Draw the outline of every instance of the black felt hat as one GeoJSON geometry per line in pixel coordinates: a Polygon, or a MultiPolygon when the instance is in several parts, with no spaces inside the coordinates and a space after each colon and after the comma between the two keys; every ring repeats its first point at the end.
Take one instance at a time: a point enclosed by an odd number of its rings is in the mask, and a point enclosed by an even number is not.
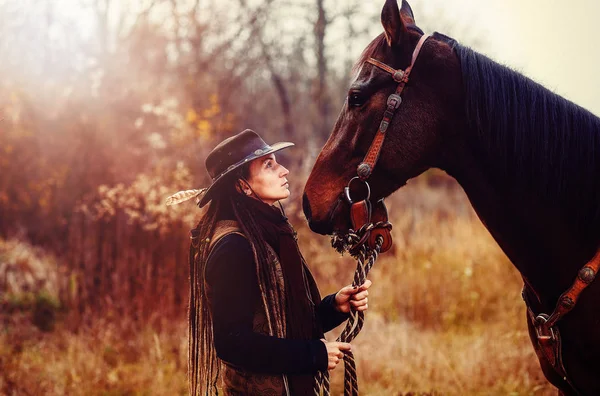
{"type": "Polygon", "coordinates": [[[226,176],[243,165],[255,159],[275,152],[294,145],[293,143],[287,142],[279,142],[272,145],[267,144],[257,133],[247,128],[246,130],[226,139],[217,145],[208,155],[205,162],[206,168],[212,180],[212,184],[207,189],[204,193],[198,204],[199,208],[205,206],[213,197],[214,193],[218,190],[226,176]]]}

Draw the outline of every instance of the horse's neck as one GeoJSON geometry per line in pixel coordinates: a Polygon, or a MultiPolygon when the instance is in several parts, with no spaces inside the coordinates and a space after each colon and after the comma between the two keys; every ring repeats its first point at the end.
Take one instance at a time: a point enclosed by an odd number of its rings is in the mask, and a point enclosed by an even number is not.
{"type": "Polygon", "coordinates": [[[545,305],[552,306],[560,294],[570,286],[580,268],[594,252],[589,243],[584,243],[579,230],[570,223],[568,217],[558,207],[543,206],[544,200],[526,189],[518,189],[506,182],[502,182],[486,173],[485,167],[472,156],[467,148],[458,148],[460,153],[455,152],[453,158],[460,158],[460,163],[453,162],[445,170],[457,179],[465,191],[480,219],[516,267],[535,289],[545,305]]]}

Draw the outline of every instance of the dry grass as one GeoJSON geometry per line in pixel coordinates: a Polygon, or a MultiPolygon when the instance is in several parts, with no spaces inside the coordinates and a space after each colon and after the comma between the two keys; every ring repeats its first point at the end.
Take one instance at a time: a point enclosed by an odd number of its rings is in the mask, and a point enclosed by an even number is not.
{"type": "Polygon", "coordinates": [[[91,327],[75,332],[57,330],[51,333],[43,333],[27,323],[13,323],[0,334],[0,390],[10,395],[182,395],[187,393],[186,370],[187,343],[185,324],[181,323],[165,327],[162,331],[155,331],[149,328],[137,331],[134,324],[125,322],[109,323],[99,320],[91,327]]]}
{"type": "MultiPolygon", "coordinates": [[[[556,392],[544,379],[527,335],[524,306],[520,298],[521,279],[473,213],[463,193],[455,188],[432,189],[417,183],[396,194],[388,205],[394,226],[395,250],[381,256],[370,275],[374,283],[370,295],[370,308],[364,329],[353,344],[358,361],[359,381],[362,393],[373,395],[403,394],[494,395],[548,395],[556,392]]],[[[0,333],[0,390],[8,394],[121,395],[125,394],[160,395],[182,394],[186,393],[186,323],[163,324],[160,331],[147,328],[136,332],[134,323],[95,321],[93,326],[79,331],[61,331],[60,325],[52,332],[44,334],[31,325],[21,313],[6,320],[0,333]]],[[[333,292],[351,280],[355,264],[348,256],[340,257],[328,246],[329,238],[312,235],[305,225],[299,224],[298,228],[303,252],[316,276],[323,294],[333,292]]],[[[332,374],[334,394],[340,394],[343,371],[341,367],[332,374]]]]}

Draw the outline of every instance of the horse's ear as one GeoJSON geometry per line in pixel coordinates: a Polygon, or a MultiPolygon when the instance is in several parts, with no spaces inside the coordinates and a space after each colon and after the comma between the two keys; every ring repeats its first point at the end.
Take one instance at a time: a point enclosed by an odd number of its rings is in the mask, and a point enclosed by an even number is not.
{"type": "Polygon", "coordinates": [[[407,30],[402,20],[398,6],[397,0],[386,0],[381,15],[381,20],[384,30],[386,39],[389,46],[394,46],[400,43],[407,33],[407,30]]]}
{"type": "Polygon", "coordinates": [[[406,23],[413,25],[415,24],[415,20],[411,6],[409,4],[406,0],[402,0],[402,5],[400,11],[402,17],[406,23]]]}

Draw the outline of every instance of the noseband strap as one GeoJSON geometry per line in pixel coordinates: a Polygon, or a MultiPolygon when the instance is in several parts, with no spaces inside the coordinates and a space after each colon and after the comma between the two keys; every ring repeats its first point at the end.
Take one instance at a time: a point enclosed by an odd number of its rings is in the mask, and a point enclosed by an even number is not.
{"type": "Polygon", "coordinates": [[[387,129],[396,111],[399,107],[402,101],[401,94],[406,84],[409,80],[409,76],[424,43],[429,36],[423,35],[419,40],[413,52],[411,63],[405,70],[395,69],[375,59],[370,58],[365,61],[391,74],[394,80],[399,83],[395,92],[388,97],[387,103],[387,107],[377,133],[363,161],[357,168],[357,173],[360,179],[365,180],[370,176],[377,161],[381,150],[387,129]]]}

